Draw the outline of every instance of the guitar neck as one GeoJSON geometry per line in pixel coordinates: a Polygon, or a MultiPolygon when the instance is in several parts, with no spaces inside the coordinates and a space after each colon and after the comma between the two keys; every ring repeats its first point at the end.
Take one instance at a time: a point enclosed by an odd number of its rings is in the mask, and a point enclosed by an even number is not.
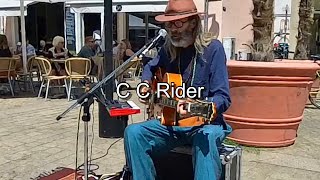
{"type": "MultiPolygon", "coordinates": [[[[215,113],[212,108],[213,107],[212,103],[198,103],[194,104],[187,104],[187,106],[185,107],[188,111],[192,115],[200,116],[208,119],[212,117],[210,116],[215,113]]],[[[157,104],[168,107],[172,108],[176,108],[177,107],[178,101],[174,99],[170,99],[165,97],[159,97],[161,98],[157,98],[156,103],[157,104]]]]}
{"type": "Polygon", "coordinates": [[[163,97],[162,97],[158,99],[157,102],[158,103],[161,105],[164,105],[172,108],[176,108],[178,103],[178,101],[176,100],[163,97]]]}

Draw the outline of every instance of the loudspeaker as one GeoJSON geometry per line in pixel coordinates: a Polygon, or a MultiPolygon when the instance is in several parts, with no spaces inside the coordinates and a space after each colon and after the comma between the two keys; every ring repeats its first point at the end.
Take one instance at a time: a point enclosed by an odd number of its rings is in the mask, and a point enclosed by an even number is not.
{"type": "Polygon", "coordinates": [[[128,124],[128,116],[110,117],[109,113],[107,111],[106,107],[100,103],[99,104],[99,137],[104,138],[117,138],[124,137],[124,131],[128,124]]]}

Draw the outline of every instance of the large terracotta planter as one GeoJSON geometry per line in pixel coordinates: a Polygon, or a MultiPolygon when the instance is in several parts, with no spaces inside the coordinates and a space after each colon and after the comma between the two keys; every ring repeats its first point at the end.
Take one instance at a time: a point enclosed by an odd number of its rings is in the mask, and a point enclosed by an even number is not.
{"type": "MultiPolygon", "coordinates": [[[[312,85],[311,88],[312,89],[319,89],[320,85],[320,81],[318,77],[317,79],[315,74],[314,76],[314,80],[312,85]]],[[[309,63],[317,63],[320,67],[320,61],[316,61],[316,62],[313,60],[294,60],[294,62],[309,63]]],[[[280,59],[276,59],[277,62],[292,62],[292,60],[280,59]]],[[[310,104],[309,100],[307,100],[307,103],[310,104]]]]}
{"type": "Polygon", "coordinates": [[[229,60],[228,65],[230,88],[232,102],[231,106],[224,115],[228,123],[233,127],[233,131],[228,138],[244,145],[263,147],[274,147],[287,146],[293,144],[296,138],[299,125],[302,120],[306,100],[315,76],[315,72],[319,68],[318,64],[310,62],[309,63],[296,61],[265,62],[239,61],[229,60]]]}

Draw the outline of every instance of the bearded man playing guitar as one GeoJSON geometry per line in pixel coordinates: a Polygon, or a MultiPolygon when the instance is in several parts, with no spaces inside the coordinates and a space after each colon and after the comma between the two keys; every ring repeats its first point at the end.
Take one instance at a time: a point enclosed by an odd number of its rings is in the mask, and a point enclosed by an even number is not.
{"type": "MultiPolygon", "coordinates": [[[[211,36],[202,32],[200,14],[192,0],[169,0],[165,13],[156,17],[156,21],[164,22],[168,35],[165,43],[159,52],[157,57],[147,63],[144,67],[142,75],[142,81],[151,83],[154,76],[158,68],[162,68],[168,73],[181,74],[183,82],[188,86],[199,87],[206,87],[202,93],[202,100],[213,104],[215,109],[214,114],[214,120],[209,123],[193,126],[170,126],[162,124],[158,119],[149,120],[141,123],[131,124],[126,128],[124,138],[125,151],[127,164],[132,174],[134,180],[152,180],[156,178],[156,171],[151,157],[169,152],[173,148],[187,144],[192,145],[193,161],[194,172],[196,180],[216,180],[220,178],[222,171],[221,162],[219,156],[218,148],[226,137],[231,133],[232,129],[224,120],[222,113],[226,111],[230,105],[229,86],[225,53],[222,44],[211,36]]],[[[175,111],[182,117],[189,117],[189,112],[184,108],[185,100],[179,100],[175,111]]],[[[151,90],[145,87],[140,91],[145,92],[151,90]]]]}

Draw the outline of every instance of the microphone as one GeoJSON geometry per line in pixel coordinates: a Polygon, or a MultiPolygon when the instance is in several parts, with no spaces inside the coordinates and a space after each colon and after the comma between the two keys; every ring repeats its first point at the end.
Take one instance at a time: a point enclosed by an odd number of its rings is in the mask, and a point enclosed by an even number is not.
{"type": "Polygon", "coordinates": [[[145,56],[148,51],[156,46],[160,40],[166,37],[167,33],[168,32],[164,29],[160,29],[157,36],[154,38],[153,39],[147,46],[146,44],[147,48],[140,54],[140,57],[145,56]]]}

